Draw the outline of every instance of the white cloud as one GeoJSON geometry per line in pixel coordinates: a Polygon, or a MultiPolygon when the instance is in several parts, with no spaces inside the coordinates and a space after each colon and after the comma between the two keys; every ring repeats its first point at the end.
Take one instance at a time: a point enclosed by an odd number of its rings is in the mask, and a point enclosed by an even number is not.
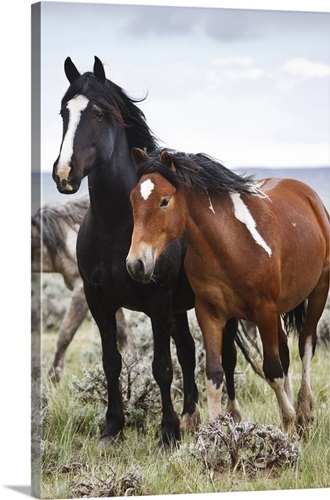
{"type": "Polygon", "coordinates": [[[289,60],[285,63],[283,67],[283,71],[289,75],[295,77],[307,79],[310,78],[316,78],[330,76],[330,66],[326,64],[322,63],[313,62],[305,58],[301,57],[289,60]]]}
{"type": "Polygon", "coordinates": [[[212,61],[213,66],[228,66],[232,65],[237,66],[250,66],[254,63],[251,57],[234,57],[230,58],[219,58],[212,61]]]}
{"type": "Polygon", "coordinates": [[[212,67],[206,76],[211,91],[222,85],[226,81],[253,80],[257,80],[266,76],[266,72],[262,68],[255,66],[252,57],[240,57],[222,58],[213,60],[211,64],[212,67]]]}
{"type": "Polygon", "coordinates": [[[225,71],[223,74],[224,77],[229,80],[234,80],[236,81],[242,79],[255,80],[261,78],[265,75],[265,71],[260,68],[254,67],[252,67],[245,70],[237,70],[225,71]]]}

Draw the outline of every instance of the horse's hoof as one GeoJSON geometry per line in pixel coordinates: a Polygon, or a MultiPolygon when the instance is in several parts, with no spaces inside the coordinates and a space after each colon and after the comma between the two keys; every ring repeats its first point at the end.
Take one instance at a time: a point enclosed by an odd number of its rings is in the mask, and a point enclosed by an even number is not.
{"type": "Polygon", "coordinates": [[[110,436],[106,435],[101,437],[97,448],[102,451],[106,449],[107,448],[117,446],[123,443],[125,440],[123,433],[120,433],[115,436],[110,436]]]}
{"type": "Polygon", "coordinates": [[[304,417],[303,416],[298,414],[297,416],[296,429],[297,433],[300,438],[304,438],[308,437],[311,433],[313,429],[314,425],[314,416],[304,417]]]}
{"type": "Polygon", "coordinates": [[[295,419],[283,419],[283,429],[285,433],[289,436],[293,438],[296,434],[296,426],[295,419]]]}
{"type": "Polygon", "coordinates": [[[161,451],[169,451],[176,447],[178,442],[180,442],[181,438],[179,427],[179,426],[174,429],[169,430],[168,426],[167,429],[162,429],[162,432],[161,437],[158,443],[158,446],[161,451]]]}
{"type": "Polygon", "coordinates": [[[179,446],[180,440],[163,441],[163,439],[161,439],[160,441],[159,439],[158,446],[159,452],[162,456],[162,454],[172,453],[177,450],[179,446]]]}
{"type": "Polygon", "coordinates": [[[228,400],[226,409],[226,413],[230,415],[232,417],[235,422],[241,422],[242,419],[241,414],[240,408],[236,400],[233,401],[229,400],[228,400]]]}
{"type": "Polygon", "coordinates": [[[54,368],[53,366],[52,366],[48,373],[50,379],[53,384],[56,385],[60,382],[62,375],[62,369],[59,367],[54,368]]]}
{"type": "Polygon", "coordinates": [[[190,432],[194,432],[199,424],[201,423],[200,414],[199,410],[197,405],[195,405],[195,411],[190,415],[189,413],[185,413],[182,417],[181,423],[180,426],[180,431],[184,433],[190,432]]]}

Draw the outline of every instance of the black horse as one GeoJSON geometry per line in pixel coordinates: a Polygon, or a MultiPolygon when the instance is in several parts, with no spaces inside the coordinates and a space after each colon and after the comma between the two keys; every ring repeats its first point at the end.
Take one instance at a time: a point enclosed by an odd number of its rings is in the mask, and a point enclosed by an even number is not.
{"type": "MultiPolygon", "coordinates": [[[[194,296],[183,269],[185,242],[177,238],[159,260],[153,281],[145,285],[132,279],[126,270],[126,257],[130,246],[133,227],[130,192],[137,182],[137,175],[131,156],[132,147],[138,147],[150,152],[157,148],[157,141],[147,124],[143,113],[121,88],[106,78],[102,62],[95,56],[93,72],[79,73],[69,57],[65,62],[65,72],[70,84],[61,104],[61,114],[63,121],[63,135],[60,153],[53,166],[53,178],[60,192],[66,194],[75,193],[79,188],[82,178],[88,175],[90,206],[79,231],[77,246],[77,257],[88,305],[100,331],[103,354],[103,365],[108,385],[108,407],[106,415],[106,426],[101,437],[102,442],[121,435],[124,425],[124,414],[119,382],[121,367],[121,356],[117,349],[115,312],[121,307],[143,312],[151,318],[154,342],[153,374],[160,389],[162,401],[162,428],[161,443],[167,444],[180,439],[180,422],[173,408],[170,391],[173,374],[170,351],[170,335],[174,339],[180,364],[183,372],[184,396],[181,429],[189,429],[199,422],[199,414],[197,406],[198,395],[194,377],[195,363],[195,346],[189,329],[186,311],[194,307],[194,296]]],[[[235,320],[229,322],[223,353],[228,395],[231,400],[235,400],[233,375],[236,362],[236,349],[234,343],[237,324],[235,320]]]]}

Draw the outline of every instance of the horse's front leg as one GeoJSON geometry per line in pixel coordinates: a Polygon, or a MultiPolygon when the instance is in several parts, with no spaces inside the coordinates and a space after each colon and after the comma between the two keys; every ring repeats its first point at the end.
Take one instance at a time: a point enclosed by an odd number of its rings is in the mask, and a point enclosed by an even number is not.
{"type": "Polygon", "coordinates": [[[152,365],[153,375],[160,389],[162,405],[161,438],[160,445],[168,446],[180,440],[180,436],[179,419],[174,410],[171,397],[171,387],[173,376],[173,372],[170,348],[170,339],[172,320],[172,305],[171,294],[160,290],[161,294],[157,294],[157,290],[153,296],[153,300],[148,309],[148,314],[151,320],[153,333],[154,345],[154,356],[152,365]]]}
{"type": "Polygon", "coordinates": [[[182,369],[184,398],[181,424],[179,429],[184,432],[195,430],[200,421],[200,413],[197,405],[198,401],[198,392],[195,380],[195,367],[196,363],[195,354],[195,344],[190,331],[186,312],[173,314],[173,321],[171,334],[176,346],[178,360],[182,369]]]}
{"type": "Polygon", "coordinates": [[[116,318],[115,314],[116,310],[111,308],[111,304],[108,303],[102,293],[90,285],[85,285],[85,292],[87,301],[92,315],[95,320],[100,332],[102,348],[102,359],[103,367],[107,382],[108,404],[106,415],[106,426],[101,435],[100,445],[102,446],[112,442],[114,438],[121,437],[124,425],[124,415],[122,398],[119,380],[122,365],[121,356],[118,350],[117,345],[116,318]]]}
{"type": "Polygon", "coordinates": [[[65,353],[73,338],[77,330],[85,318],[88,312],[88,306],[85,297],[82,281],[80,280],[76,284],[71,295],[69,304],[62,321],[58,335],[56,350],[52,366],[49,372],[49,375],[53,383],[57,383],[61,380],[64,362],[65,353]]]}
{"type": "Polygon", "coordinates": [[[199,297],[196,296],[195,307],[197,319],[203,335],[206,357],[206,384],[208,411],[208,416],[211,421],[216,419],[221,411],[221,400],[224,377],[224,370],[222,364],[222,352],[223,338],[222,333],[226,323],[225,319],[214,314],[213,308],[199,297]]]}

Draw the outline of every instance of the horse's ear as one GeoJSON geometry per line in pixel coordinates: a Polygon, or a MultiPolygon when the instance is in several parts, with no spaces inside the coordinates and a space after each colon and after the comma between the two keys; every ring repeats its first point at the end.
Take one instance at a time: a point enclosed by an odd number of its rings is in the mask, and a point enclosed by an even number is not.
{"type": "Polygon", "coordinates": [[[177,171],[173,162],[172,155],[167,151],[165,150],[161,152],[160,157],[160,161],[172,170],[175,171],[177,171]]]}
{"type": "Polygon", "coordinates": [[[135,165],[137,167],[144,161],[147,159],[147,155],[146,154],[142,149],[138,148],[133,148],[131,155],[135,165]]]}
{"type": "Polygon", "coordinates": [[[80,75],[80,74],[70,57],[67,57],[65,61],[64,66],[65,74],[71,85],[80,75]]]}
{"type": "Polygon", "coordinates": [[[100,59],[96,56],[94,58],[94,69],[93,69],[95,77],[102,83],[105,83],[106,79],[106,77],[103,64],[100,59]]]}

